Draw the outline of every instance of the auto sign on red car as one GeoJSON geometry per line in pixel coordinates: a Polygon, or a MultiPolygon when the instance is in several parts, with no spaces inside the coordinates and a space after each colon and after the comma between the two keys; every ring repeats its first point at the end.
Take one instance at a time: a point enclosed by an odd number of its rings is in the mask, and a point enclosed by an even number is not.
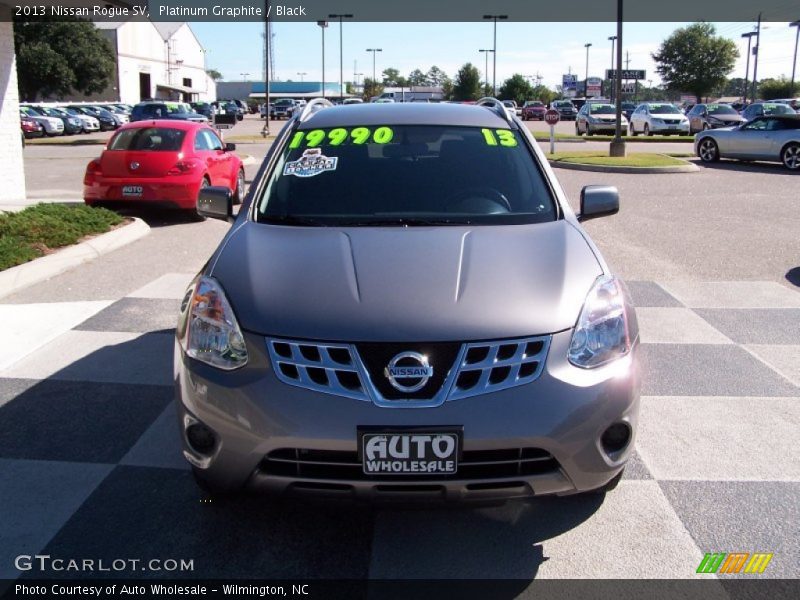
{"type": "Polygon", "coordinates": [[[164,205],[189,211],[194,215],[200,189],[209,186],[221,186],[230,188],[235,203],[241,202],[244,195],[244,172],[241,160],[234,152],[235,144],[224,144],[214,129],[206,124],[172,120],[139,121],[122,126],[113,136],[100,157],[89,162],[84,179],[84,201],[90,205],[107,202],[128,202],[164,205]]]}

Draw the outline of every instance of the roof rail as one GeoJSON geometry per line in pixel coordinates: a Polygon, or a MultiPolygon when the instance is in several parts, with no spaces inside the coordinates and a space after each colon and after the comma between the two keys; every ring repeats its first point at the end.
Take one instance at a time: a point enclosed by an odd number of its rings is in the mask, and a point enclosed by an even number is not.
{"type": "Polygon", "coordinates": [[[299,122],[303,122],[309,118],[314,113],[323,108],[334,106],[330,101],[324,98],[316,98],[307,102],[307,103],[300,113],[298,118],[299,122]]]}
{"type": "Polygon", "coordinates": [[[478,100],[476,104],[480,106],[484,106],[494,111],[511,125],[514,125],[510,114],[506,106],[502,102],[495,98],[491,97],[485,97],[478,100]]]}

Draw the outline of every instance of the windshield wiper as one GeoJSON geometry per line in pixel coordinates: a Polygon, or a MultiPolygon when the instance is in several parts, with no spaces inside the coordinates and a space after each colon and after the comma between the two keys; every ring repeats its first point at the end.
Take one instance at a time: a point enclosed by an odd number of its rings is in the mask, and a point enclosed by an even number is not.
{"type": "Polygon", "coordinates": [[[267,223],[285,225],[308,226],[325,227],[330,225],[317,219],[296,215],[268,215],[262,217],[259,221],[267,223]]]}

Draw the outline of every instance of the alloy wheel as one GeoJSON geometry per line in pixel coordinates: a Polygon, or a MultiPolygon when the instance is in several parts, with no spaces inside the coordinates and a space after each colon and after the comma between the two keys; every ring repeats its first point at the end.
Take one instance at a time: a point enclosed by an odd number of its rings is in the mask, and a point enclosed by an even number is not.
{"type": "Polygon", "coordinates": [[[800,166],[800,145],[794,144],[786,147],[782,154],[782,159],[783,163],[788,169],[797,170],[800,166]]]}
{"type": "Polygon", "coordinates": [[[717,145],[712,139],[706,138],[700,144],[698,150],[701,159],[705,162],[711,162],[715,161],[719,158],[717,145]]]}

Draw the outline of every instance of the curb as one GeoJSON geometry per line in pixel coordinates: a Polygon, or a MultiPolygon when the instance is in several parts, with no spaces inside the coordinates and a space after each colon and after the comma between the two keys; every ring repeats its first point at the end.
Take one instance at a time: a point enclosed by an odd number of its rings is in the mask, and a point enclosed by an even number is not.
{"type": "Polygon", "coordinates": [[[71,246],[59,250],[54,253],[8,269],[0,273],[0,298],[10,295],[27,287],[51,278],[146,236],[150,231],[150,227],[141,219],[135,217],[133,223],[71,246]]]}
{"type": "Polygon", "coordinates": [[[696,165],[689,163],[682,165],[659,167],[642,167],[594,165],[578,163],[568,163],[560,161],[547,159],[552,168],[557,168],[569,170],[631,174],[647,174],[690,173],[699,172],[700,170],[696,165]]]}

